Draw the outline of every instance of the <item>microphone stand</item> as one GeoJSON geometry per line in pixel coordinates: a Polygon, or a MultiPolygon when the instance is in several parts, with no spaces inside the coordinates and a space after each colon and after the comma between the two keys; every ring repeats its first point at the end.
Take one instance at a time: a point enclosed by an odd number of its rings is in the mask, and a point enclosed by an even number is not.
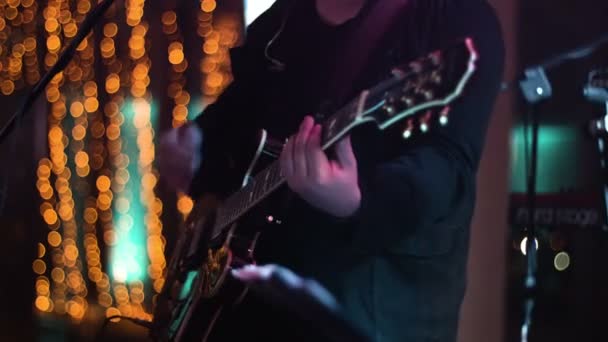
{"type": "MultiPolygon", "coordinates": [[[[530,164],[526,165],[527,169],[527,197],[528,203],[527,236],[526,252],[527,258],[527,271],[524,284],[525,288],[524,319],[521,329],[521,342],[528,342],[528,336],[532,322],[532,315],[534,304],[534,293],[536,288],[537,255],[535,214],[536,206],[536,187],[538,156],[538,133],[539,123],[537,109],[539,103],[551,97],[552,93],[552,88],[545,74],[543,67],[536,67],[525,70],[525,79],[520,82],[520,87],[527,103],[528,109],[525,119],[526,124],[531,118],[532,137],[530,157],[530,164]]],[[[528,131],[527,124],[524,128],[524,133],[527,137],[528,131]]]]}
{"type": "Polygon", "coordinates": [[[17,120],[22,118],[31,108],[34,102],[54,77],[60,72],[67,67],[68,63],[72,60],[80,43],[87,37],[94,27],[113,3],[115,0],[105,0],[96,6],[83,22],[76,35],[60,56],[56,62],[33,88],[22,103],[20,107],[0,130],[0,143],[1,145],[15,127],[17,120]]]}
{"type": "Polygon", "coordinates": [[[603,190],[604,218],[606,221],[602,228],[606,231],[608,231],[608,152],[607,148],[608,136],[606,128],[606,124],[608,121],[608,98],[605,103],[605,115],[601,119],[591,121],[596,124],[591,131],[596,138],[598,146],[598,150],[600,155],[600,165],[603,172],[603,190]],[[598,123],[602,123],[599,126],[598,123]]]}
{"type": "MultiPolygon", "coordinates": [[[[545,70],[556,67],[570,60],[577,60],[589,56],[601,46],[608,42],[608,32],[588,44],[555,56],[538,65],[525,69],[523,79],[519,81],[519,86],[528,108],[526,119],[531,118],[532,138],[530,161],[528,172],[527,187],[528,211],[528,219],[526,251],[527,259],[527,270],[524,285],[525,291],[524,314],[524,320],[521,327],[521,342],[527,342],[532,322],[532,316],[534,305],[535,293],[537,286],[536,274],[537,265],[536,224],[535,220],[536,200],[536,185],[538,157],[538,115],[536,110],[539,103],[548,99],[553,95],[551,85],[546,76],[545,70]]],[[[508,86],[503,85],[503,90],[507,90],[508,86]]],[[[527,137],[527,126],[524,131],[527,137]]]]}
{"type": "MultiPolygon", "coordinates": [[[[525,72],[536,70],[548,70],[561,65],[568,61],[582,59],[590,55],[594,52],[601,46],[608,43],[608,32],[602,35],[591,42],[585,45],[580,46],[574,49],[557,55],[535,66],[528,68],[525,72]]],[[[511,90],[515,83],[519,83],[520,88],[525,81],[518,81],[513,80],[509,81],[506,81],[501,84],[501,91],[511,90]]],[[[527,96],[527,91],[522,89],[524,96],[527,96]]]]}
{"type": "MultiPolygon", "coordinates": [[[[85,19],[82,23],[76,35],[60,56],[56,62],[33,88],[27,95],[16,112],[10,117],[6,123],[0,130],[0,146],[16,127],[18,122],[28,113],[38,97],[44,90],[53,78],[66,67],[73,58],[77,50],[77,48],[81,43],[89,34],[105,13],[114,2],[114,0],[105,0],[99,3],[85,19]]],[[[0,189],[0,216],[2,213],[7,195],[8,180],[6,178],[2,180],[2,186],[0,189]]]]}
{"type": "Polygon", "coordinates": [[[589,82],[584,89],[584,94],[590,102],[599,103],[605,105],[605,114],[601,117],[590,121],[587,128],[592,138],[596,139],[599,155],[600,166],[603,172],[603,201],[604,207],[603,213],[604,219],[603,230],[608,231],[608,152],[607,148],[608,140],[608,69],[603,70],[594,70],[589,75],[589,82]],[[598,77],[600,81],[598,83],[594,82],[594,77],[598,77]]]}

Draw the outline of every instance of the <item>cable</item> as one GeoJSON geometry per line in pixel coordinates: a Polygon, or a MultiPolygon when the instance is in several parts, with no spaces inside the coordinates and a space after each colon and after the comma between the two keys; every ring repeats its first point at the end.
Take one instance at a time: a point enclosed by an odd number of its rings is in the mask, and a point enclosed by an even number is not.
{"type": "Polygon", "coordinates": [[[153,322],[151,321],[118,315],[114,315],[112,316],[106,317],[95,338],[95,341],[102,342],[103,334],[109,322],[114,319],[123,319],[131,322],[137,325],[144,327],[151,330],[153,326],[153,322]]]}
{"type": "Polygon", "coordinates": [[[114,2],[114,0],[106,0],[96,6],[83,22],[76,35],[53,66],[33,88],[26,98],[17,112],[10,117],[5,126],[0,129],[0,145],[11,131],[14,126],[16,119],[24,116],[31,107],[34,102],[54,77],[66,67],[73,58],[79,45],[88,35],[99,20],[114,2]]]}
{"type": "Polygon", "coordinates": [[[539,65],[540,67],[548,69],[552,68],[556,66],[560,65],[569,60],[574,60],[583,58],[588,56],[594,52],[598,48],[603,44],[608,42],[608,33],[605,33],[597,39],[592,42],[575,49],[558,55],[550,59],[539,65]]]}
{"type": "MultiPolygon", "coordinates": [[[[550,69],[560,65],[568,61],[582,59],[592,54],[600,47],[608,42],[608,33],[605,33],[590,43],[581,46],[569,51],[557,55],[548,59],[541,63],[525,69],[527,70],[540,68],[541,69],[550,69]]],[[[520,82],[516,80],[501,83],[501,91],[507,91],[520,82]]]]}
{"type": "Polygon", "coordinates": [[[529,137],[528,132],[529,134],[529,129],[530,111],[528,110],[523,116],[523,131],[524,157],[524,176],[527,181],[529,179],[530,171],[530,152],[529,137]]]}

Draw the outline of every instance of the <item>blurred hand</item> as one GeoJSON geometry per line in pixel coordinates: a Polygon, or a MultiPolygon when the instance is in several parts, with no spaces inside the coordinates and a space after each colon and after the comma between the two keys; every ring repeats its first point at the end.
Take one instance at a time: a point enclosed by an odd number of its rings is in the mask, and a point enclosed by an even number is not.
{"type": "Polygon", "coordinates": [[[276,264],[269,264],[260,266],[252,264],[248,264],[241,268],[232,269],[231,274],[235,277],[251,287],[255,291],[257,291],[275,303],[306,311],[313,311],[317,305],[321,305],[327,310],[337,311],[339,305],[331,293],[315,280],[307,278],[303,278],[287,268],[276,264]]]}
{"type": "Polygon", "coordinates": [[[313,117],[307,116],[302,122],[298,133],[290,138],[284,148],[280,158],[281,169],[287,180],[289,187],[311,205],[336,217],[347,217],[353,215],[360,206],[361,195],[358,183],[357,162],[351,146],[350,135],[335,144],[336,160],[329,160],[326,154],[321,147],[321,126],[314,123],[313,117]]]}
{"type": "Polygon", "coordinates": [[[194,122],[190,122],[185,125],[171,130],[166,133],[161,137],[159,147],[159,161],[161,177],[167,184],[171,188],[176,191],[187,192],[192,182],[193,178],[201,163],[201,158],[202,134],[201,130],[194,122]]]}

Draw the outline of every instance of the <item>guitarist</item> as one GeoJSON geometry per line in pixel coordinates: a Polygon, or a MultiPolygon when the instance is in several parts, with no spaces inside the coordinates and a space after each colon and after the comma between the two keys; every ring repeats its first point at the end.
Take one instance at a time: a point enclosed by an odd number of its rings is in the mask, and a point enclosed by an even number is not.
{"type": "MultiPolygon", "coordinates": [[[[256,250],[258,264],[274,263],[282,265],[303,276],[316,279],[332,293],[344,310],[346,318],[376,341],[455,341],[460,307],[465,290],[469,227],[474,208],[475,180],[490,114],[499,90],[504,60],[504,49],[500,26],[494,11],[484,0],[410,0],[378,42],[361,41],[360,53],[370,57],[347,83],[334,82],[335,77],[345,80],[348,72],[335,76],[335,72],[352,58],[343,54],[344,46],[353,46],[359,28],[377,2],[362,0],[279,0],[249,27],[246,43],[231,51],[234,80],[224,93],[192,123],[164,134],[160,146],[161,170],[166,182],[176,190],[189,191],[195,196],[205,193],[228,194],[239,187],[238,161],[244,140],[256,128],[265,128],[273,138],[288,141],[280,154],[280,165],[288,182],[286,208],[276,213],[284,223],[278,228],[270,228],[262,234],[256,250]],[[476,73],[462,97],[452,106],[449,125],[405,141],[402,137],[403,125],[397,124],[385,131],[378,131],[372,124],[358,127],[326,154],[320,147],[320,121],[343,103],[388,75],[392,67],[464,38],[472,37],[480,57],[476,73]]],[[[241,306],[243,313],[234,315],[218,335],[220,341],[238,341],[239,336],[252,341],[315,341],[301,325],[298,329],[254,296],[249,296],[241,306]]]]}

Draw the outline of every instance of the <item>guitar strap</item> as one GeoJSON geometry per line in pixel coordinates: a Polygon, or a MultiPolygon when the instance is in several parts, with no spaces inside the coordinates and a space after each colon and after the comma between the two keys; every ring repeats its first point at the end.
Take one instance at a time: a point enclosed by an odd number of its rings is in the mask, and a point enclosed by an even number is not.
{"type": "Polygon", "coordinates": [[[365,66],[369,64],[371,56],[378,48],[382,48],[383,39],[398,22],[408,7],[413,2],[410,0],[366,0],[371,2],[365,5],[364,10],[369,13],[364,16],[357,27],[343,43],[339,50],[339,55],[336,61],[334,71],[330,80],[329,97],[334,104],[342,104],[351,97],[353,92],[358,89],[354,88],[365,66]]]}

